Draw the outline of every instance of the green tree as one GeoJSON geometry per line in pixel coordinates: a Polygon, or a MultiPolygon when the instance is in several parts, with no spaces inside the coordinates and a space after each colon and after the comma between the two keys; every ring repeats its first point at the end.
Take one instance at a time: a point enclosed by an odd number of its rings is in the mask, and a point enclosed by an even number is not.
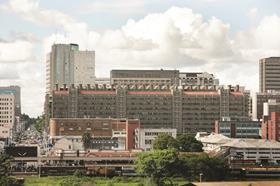
{"type": "Polygon", "coordinates": [[[154,141],[153,144],[153,149],[157,150],[174,149],[178,149],[179,145],[178,147],[178,142],[170,135],[165,133],[161,133],[161,135],[160,133],[154,141]]]}
{"type": "Polygon", "coordinates": [[[139,174],[147,175],[147,176],[152,178],[158,186],[160,185],[162,180],[167,177],[175,175],[177,170],[176,166],[178,162],[178,157],[176,152],[173,148],[168,150],[158,150],[147,152],[143,152],[139,154],[137,159],[136,162],[136,169],[139,174]]]}
{"type": "Polygon", "coordinates": [[[215,180],[222,180],[226,177],[228,173],[228,169],[226,165],[226,163],[224,159],[219,157],[210,157],[209,158],[207,154],[194,155],[196,154],[192,154],[188,155],[184,155],[179,157],[179,162],[180,162],[178,166],[179,173],[185,178],[190,181],[199,179],[199,174],[202,173],[203,175],[203,179],[208,181],[215,180]]]}
{"type": "Polygon", "coordinates": [[[9,172],[11,160],[9,156],[2,154],[4,155],[0,155],[0,177],[3,176],[7,176],[8,172],[9,172]]]}
{"type": "Polygon", "coordinates": [[[6,155],[0,154],[0,185],[3,186],[7,186],[14,185],[16,184],[16,180],[14,178],[10,177],[8,177],[8,174],[10,170],[11,159],[10,157],[6,155]]]}
{"type": "Polygon", "coordinates": [[[83,133],[82,137],[82,141],[85,149],[89,148],[90,146],[91,140],[92,138],[90,133],[86,132],[84,133],[83,133]]]}
{"type": "Polygon", "coordinates": [[[176,138],[179,148],[180,151],[183,152],[201,152],[203,151],[202,146],[203,148],[203,144],[199,141],[196,140],[195,137],[188,135],[184,134],[182,135],[178,135],[178,137],[176,138]]]}
{"type": "Polygon", "coordinates": [[[45,115],[40,115],[42,116],[38,116],[35,121],[35,128],[36,128],[38,132],[42,133],[43,127],[44,129],[45,119],[45,115]]]}

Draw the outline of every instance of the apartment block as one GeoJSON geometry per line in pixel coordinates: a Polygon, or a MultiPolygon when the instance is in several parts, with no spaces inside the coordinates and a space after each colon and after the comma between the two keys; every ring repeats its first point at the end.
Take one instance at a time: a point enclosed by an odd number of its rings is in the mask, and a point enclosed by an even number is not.
{"type": "Polygon", "coordinates": [[[218,120],[222,117],[241,116],[248,116],[249,104],[249,99],[248,94],[237,86],[236,87],[198,86],[139,85],[119,85],[115,86],[107,85],[97,85],[91,86],[89,85],[85,87],[81,85],[77,87],[74,86],[66,87],[54,90],[48,100],[48,104],[46,112],[49,118],[94,118],[98,117],[105,118],[119,118],[140,119],[142,128],[176,128],[178,133],[195,133],[199,131],[203,131],[210,132],[214,131],[214,121],[218,120]]]}

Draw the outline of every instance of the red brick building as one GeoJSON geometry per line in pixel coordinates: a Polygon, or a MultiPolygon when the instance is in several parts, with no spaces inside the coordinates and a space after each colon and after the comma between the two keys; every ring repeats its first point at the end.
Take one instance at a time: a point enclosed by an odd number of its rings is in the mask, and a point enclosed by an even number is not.
{"type": "Polygon", "coordinates": [[[115,139],[119,142],[119,146],[123,146],[124,150],[130,150],[135,148],[135,129],[140,127],[140,121],[137,119],[124,119],[102,118],[51,118],[49,125],[49,134],[53,144],[56,140],[60,139],[65,136],[74,140],[78,139],[81,140],[82,135],[86,132],[90,133],[93,138],[100,142],[106,139],[115,139]]]}
{"type": "Polygon", "coordinates": [[[279,135],[280,122],[279,120],[280,112],[271,112],[270,117],[266,116],[263,117],[262,128],[262,137],[263,139],[272,140],[280,141],[280,133],[279,135]]]}

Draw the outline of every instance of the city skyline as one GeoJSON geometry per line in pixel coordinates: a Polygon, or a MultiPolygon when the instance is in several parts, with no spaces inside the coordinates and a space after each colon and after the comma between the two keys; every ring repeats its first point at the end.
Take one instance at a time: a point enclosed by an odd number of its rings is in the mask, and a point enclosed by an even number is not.
{"type": "Polygon", "coordinates": [[[96,54],[96,77],[108,77],[111,69],[175,69],[188,72],[199,71],[212,73],[220,80],[220,84],[239,84],[253,91],[258,91],[258,77],[259,59],[274,56],[280,56],[280,12],[278,8],[280,3],[274,0],[268,1],[250,1],[244,2],[240,1],[204,0],[182,2],[178,1],[126,1],[122,0],[112,1],[67,1],[67,7],[65,7],[66,0],[56,1],[18,0],[4,1],[0,0],[0,19],[2,23],[0,34],[0,86],[17,85],[22,86],[22,112],[35,117],[43,112],[43,108],[45,89],[45,77],[46,55],[50,50],[53,43],[77,43],[82,50],[94,50],[96,54]]]}

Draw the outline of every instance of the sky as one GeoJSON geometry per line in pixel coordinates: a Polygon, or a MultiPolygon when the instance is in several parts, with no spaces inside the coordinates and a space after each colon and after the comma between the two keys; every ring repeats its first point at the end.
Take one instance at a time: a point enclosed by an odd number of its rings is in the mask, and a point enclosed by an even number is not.
{"type": "Polygon", "coordinates": [[[207,72],[212,73],[219,79],[221,84],[238,84],[253,92],[258,91],[258,61],[262,58],[280,55],[280,1],[275,0],[153,0],[21,0],[0,0],[0,86],[13,85],[19,85],[22,89],[22,111],[34,117],[42,114],[43,110],[45,90],[45,77],[46,55],[50,50],[53,43],[78,43],[81,50],[96,50],[96,77],[109,77],[110,69],[175,69],[187,72],[207,72]]]}

